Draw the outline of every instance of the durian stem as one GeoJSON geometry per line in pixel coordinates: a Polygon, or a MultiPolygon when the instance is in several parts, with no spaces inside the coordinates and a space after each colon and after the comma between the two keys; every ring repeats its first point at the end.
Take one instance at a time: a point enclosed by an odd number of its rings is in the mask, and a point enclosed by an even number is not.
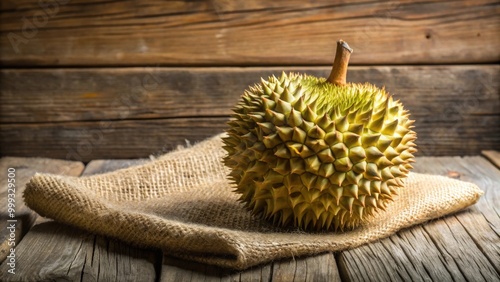
{"type": "Polygon", "coordinates": [[[353,52],[353,49],[349,47],[347,43],[340,39],[337,43],[336,53],[333,65],[332,70],[327,80],[329,82],[336,85],[341,86],[346,84],[347,69],[351,53],[353,52]]]}

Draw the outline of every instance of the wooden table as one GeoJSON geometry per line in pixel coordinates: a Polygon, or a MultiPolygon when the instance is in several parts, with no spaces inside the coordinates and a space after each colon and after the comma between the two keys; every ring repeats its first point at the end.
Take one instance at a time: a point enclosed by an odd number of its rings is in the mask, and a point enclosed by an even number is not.
{"type": "Polygon", "coordinates": [[[85,166],[79,162],[48,159],[18,158],[5,157],[0,160],[1,178],[2,220],[0,224],[0,254],[2,261],[8,254],[8,240],[10,233],[7,227],[6,201],[7,197],[7,171],[9,167],[15,167],[17,188],[16,209],[17,222],[15,236],[17,244],[15,274],[9,274],[7,260],[0,265],[0,281],[7,281],[154,281],[430,281],[500,281],[500,153],[495,151],[488,151],[481,156],[463,157],[419,157],[415,165],[415,172],[438,174],[476,183],[486,193],[476,205],[455,214],[401,231],[391,237],[347,251],[277,261],[241,272],[230,271],[180,260],[158,250],[137,248],[124,243],[91,234],[81,230],[39,217],[22,204],[22,191],[27,180],[36,172],[45,172],[70,175],[91,175],[143,163],[148,160],[93,160],[85,166]]]}

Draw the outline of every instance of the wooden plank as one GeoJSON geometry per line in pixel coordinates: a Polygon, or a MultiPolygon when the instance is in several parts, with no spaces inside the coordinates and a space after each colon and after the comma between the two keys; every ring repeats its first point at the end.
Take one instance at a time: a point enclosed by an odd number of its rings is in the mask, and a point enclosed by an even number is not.
{"type": "Polygon", "coordinates": [[[81,270],[83,266],[83,260],[88,249],[88,245],[92,246],[94,241],[93,236],[80,230],[75,229],[56,223],[52,221],[48,221],[34,226],[17,247],[16,252],[17,257],[15,274],[11,274],[7,273],[7,266],[4,262],[0,267],[0,280],[5,281],[41,281],[59,278],[60,277],[69,277],[73,281],[81,277],[81,270]]]}
{"type": "Polygon", "coordinates": [[[261,266],[257,266],[241,272],[236,272],[198,263],[189,262],[165,256],[162,268],[161,282],[174,281],[251,281],[262,282],[273,281],[277,282],[286,281],[340,281],[340,277],[337,268],[335,260],[332,253],[326,253],[315,256],[296,258],[279,261],[261,266]]]}
{"type": "Polygon", "coordinates": [[[498,19],[500,7],[496,0],[468,1],[418,1],[351,1],[347,3],[333,3],[329,1],[231,1],[221,0],[194,2],[188,0],[176,1],[69,1],[45,1],[28,0],[2,3],[0,14],[0,62],[7,66],[38,66],[153,65],[159,63],[163,65],[266,65],[331,64],[335,42],[339,37],[350,43],[357,52],[352,59],[353,64],[420,64],[497,62],[500,57],[500,25],[498,19]],[[37,3],[48,3],[46,8],[37,3]]]}
{"type": "Polygon", "coordinates": [[[500,168],[500,151],[488,150],[485,150],[481,151],[481,154],[494,164],[498,168],[500,168]]]}
{"type": "Polygon", "coordinates": [[[343,279],[350,281],[364,281],[368,280],[393,281],[427,280],[438,281],[500,281],[500,249],[500,220],[498,211],[495,203],[499,203],[498,189],[500,182],[500,171],[481,157],[468,157],[464,158],[454,157],[420,157],[415,164],[415,171],[436,174],[447,175],[475,183],[486,192],[476,205],[456,214],[399,232],[395,235],[371,244],[340,253],[337,258],[339,262],[339,270],[343,279]]]}
{"type": "MultiPolygon", "coordinates": [[[[279,76],[282,71],[304,73],[320,77],[327,77],[332,67],[274,67],[224,68],[104,68],[78,69],[0,69],[0,80],[2,84],[0,91],[0,123],[31,123],[54,122],[173,118],[203,116],[227,116],[247,87],[260,82],[260,77],[279,76]]],[[[367,82],[383,87],[410,108],[413,114],[426,119],[420,126],[435,122],[457,123],[474,116],[499,115],[500,101],[499,93],[500,89],[500,65],[424,66],[378,66],[350,67],[348,73],[348,81],[362,83],[367,82]]]]}
{"type": "MultiPolygon", "coordinates": [[[[240,272],[238,278],[238,275],[231,280],[229,281],[251,281],[255,282],[260,281],[264,282],[271,281],[271,275],[272,271],[271,264],[267,264],[259,267],[259,266],[240,272]]],[[[223,280],[225,279],[221,279],[221,282],[223,280]]]]}
{"type": "MultiPolygon", "coordinates": [[[[168,256],[164,256],[163,263],[161,267],[161,273],[159,281],[164,282],[179,282],[202,281],[220,281],[221,272],[222,270],[215,267],[210,267],[206,265],[174,258],[168,256]]],[[[226,274],[231,276],[231,273],[226,274]]]]}
{"type": "MultiPolygon", "coordinates": [[[[88,161],[96,157],[117,158],[136,158],[162,154],[175,148],[180,145],[185,145],[187,141],[194,143],[223,132],[227,127],[227,117],[204,117],[202,118],[156,119],[148,120],[129,120],[102,122],[80,122],[37,124],[0,125],[0,155],[8,154],[22,156],[30,156],[64,158],[81,161],[88,161]]],[[[417,143],[420,155],[432,154],[437,155],[472,154],[485,147],[498,148],[500,144],[500,131],[490,132],[491,128],[499,127],[500,121],[498,116],[467,119],[461,123],[462,127],[458,128],[453,125],[440,123],[438,127],[444,135],[433,135],[437,129],[430,127],[419,127],[417,143]],[[482,135],[485,137],[475,138],[482,135]]]]}
{"type": "Polygon", "coordinates": [[[340,275],[338,271],[336,261],[332,253],[327,253],[308,257],[295,258],[287,260],[274,262],[273,265],[272,281],[329,281],[333,282],[337,281],[341,281],[340,275]]]}
{"type": "Polygon", "coordinates": [[[65,123],[1,125],[0,154],[44,156],[49,155],[56,158],[64,158],[82,161],[89,161],[96,157],[109,158],[132,158],[147,157],[151,155],[159,155],[176,148],[179,145],[185,145],[187,140],[195,142],[223,132],[226,127],[227,116],[219,118],[193,118],[138,120],[129,120],[94,122],[73,122],[65,123]],[[24,137],[19,140],[21,133],[24,137]]]}
{"type": "Polygon", "coordinates": [[[156,265],[161,257],[159,250],[152,250],[133,247],[125,243],[105,238],[101,236],[94,236],[94,244],[86,244],[87,248],[83,268],[74,268],[77,275],[76,277],[82,277],[82,281],[156,281],[156,265]]]}
{"type": "MultiPolygon", "coordinates": [[[[456,173],[461,180],[472,182],[477,184],[485,193],[478,202],[466,212],[456,216],[456,218],[474,241],[478,247],[488,259],[499,274],[500,272],[500,210],[498,204],[500,201],[500,195],[499,191],[500,183],[500,171],[483,157],[466,157],[462,158],[454,157],[452,162],[444,159],[438,159],[438,163],[448,171],[440,170],[442,174],[451,172],[456,173]]],[[[422,167],[426,163],[422,161],[422,167]]],[[[422,158],[424,161],[428,158],[422,158]]]]}
{"type": "Polygon", "coordinates": [[[2,220],[0,223],[0,263],[4,261],[13,246],[18,244],[34,223],[37,215],[25,205],[22,197],[26,184],[35,173],[40,172],[56,174],[77,176],[81,174],[84,168],[83,163],[73,161],[36,158],[26,158],[4,157],[0,159],[0,170],[2,174],[0,178],[0,217],[2,220]],[[8,210],[8,202],[9,194],[14,194],[15,206],[14,218],[10,218],[8,210]],[[14,190],[8,190],[8,181],[16,181],[10,183],[15,185],[14,190]],[[15,169],[12,177],[8,176],[9,168],[15,169]],[[14,224],[15,228],[7,229],[10,224],[14,224]],[[13,238],[9,241],[12,229],[13,238]],[[9,222],[6,220],[16,220],[16,222],[9,222]]]}
{"type": "Polygon", "coordinates": [[[412,281],[416,280],[427,281],[452,281],[452,276],[450,272],[456,277],[461,277],[459,269],[451,263],[445,263],[441,261],[442,255],[435,247],[430,244],[424,244],[426,239],[430,242],[429,236],[419,227],[415,227],[399,232],[394,236],[348,251],[340,253],[337,257],[341,277],[346,281],[412,281]],[[429,259],[433,259],[433,264],[429,264],[429,259]],[[424,260],[421,258],[428,258],[424,260]]]}
{"type": "MultiPolygon", "coordinates": [[[[302,72],[318,76],[328,76],[329,67],[295,67],[295,68],[163,68],[28,70],[11,69],[0,71],[1,79],[6,82],[0,91],[0,154],[24,156],[46,156],[88,161],[97,158],[139,158],[173,148],[186,140],[197,141],[223,131],[230,110],[246,87],[273,73],[279,75],[281,70],[302,72]]],[[[500,131],[491,129],[500,127],[500,81],[496,78],[500,76],[500,65],[466,65],[460,66],[387,66],[351,67],[347,78],[354,82],[370,82],[385,88],[407,106],[416,122],[420,155],[472,155],[486,149],[500,150],[500,131]]]]}
{"type": "MultiPolygon", "coordinates": [[[[47,221],[35,225],[16,248],[17,262],[16,275],[8,275],[6,271],[7,267],[4,262],[0,267],[0,281],[39,281],[54,280],[77,281],[155,281],[157,275],[155,265],[161,257],[159,251],[136,248],[124,243],[97,236],[69,226],[52,221],[47,221]]],[[[90,163],[84,173],[86,175],[142,163],[145,160],[127,161],[95,161],[90,163]]]]}
{"type": "Polygon", "coordinates": [[[162,266],[161,267],[161,276],[159,281],[166,282],[210,281],[248,281],[259,282],[270,281],[271,273],[271,264],[251,268],[243,271],[235,271],[216,267],[194,262],[187,261],[180,259],[171,257],[165,254],[162,266]]]}

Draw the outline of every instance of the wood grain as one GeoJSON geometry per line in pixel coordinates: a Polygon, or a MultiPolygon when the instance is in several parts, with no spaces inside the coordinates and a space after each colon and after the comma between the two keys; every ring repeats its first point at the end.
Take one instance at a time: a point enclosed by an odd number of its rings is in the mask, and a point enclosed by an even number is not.
{"type": "Polygon", "coordinates": [[[9,245],[10,231],[6,228],[9,224],[6,220],[11,219],[18,220],[15,223],[15,244],[18,244],[34,223],[38,215],[27,207],[24,202],[22,197],[26,184],[35,173],[39,172],[64,175],[77,176],[81,174],[84,168],[83,163],[74,161],[59,160],[38,158],[28,158],[4,157],[0,159],[0,172],[2,175],[0,178],[0,216],[1,220],[0,225],[0,263],[4,261],[9,252],[11,245],[9,245]],[[15,169],[15,176],[13,177],[15,186],[15,218],[10,218],[7,210],[8,192],[8,179],[7,175],[9,167],[15,169]]]}
{"type": "Polygon", "coordinates": [[[274,262],[273,265],[272,281],[296,281],[294,282],[303,281],[319,281],[340,282],[341,278],[337,268],[337,263],[332,253],[327,253],[314,256],[297,258],[274,262]]]}
{"type": "Polygon", "coordinates": [[[483,150],[481,153],[481,154],[494,164],[498,168],[500,168],[500,151],[490,150],[483,150]]]}
{"type": "Polygon", "coordinates": [[[340,276],[338,272],[336,262],[332,252],[308,257],[295,258],[277,261],[270,264],[254,267],[244,271],[238,272],[223,269],[198,263],[190,262],[166,256],[164,258],[161,275],[161,281],[225,281],[250,281],[261,282],[274,281],[278,282],[305,281],[340,281],[340,276]]]}
{"type": "Polygon", "coordinates": [[[88,245],[92,246],[94,241],[92,235],[81,231],[55,222],[50,221],[35,225],[16,248],[17,261],[16,262],[16,273],[14,275],[7,273],[7,264],[0,265],[0,279],[3,281],[38,281],[55,280],[65,278],[68,280],[73,281],[80,278],[88,245]]]}
{"type": "Polygon", "coordinates": [[[44,9],[36,0],[2,2],[0,13],[0,63],[6,66],[106,66],[179,65],[264,65],[331,64],[333,57],[335,41],[340,38],[345,40],[355,49],[352,64],[422,64],[499,62],[500,24],[498,18],[500,7],[497,1],[490,0],[472,1],[395,1],[356,1],[333,3],[329,1],[242,1],[213,0],[209,1],[90,1],[43,1],[52,5],[44,9]]]}
{"type": "Polygon", "coordinates": [[[159,281],[164,282],[212,281],[229,282],[243,281],[258,282],[271,281],[270,279],[272,270],[270,264],[261,266],[253,267],[243,271],[235,271],[216,267],[194,262],[187,261],[169,256],[165,252],[162,266],[161,267],[161,276],[159,281]]]}
{"type": "MultiPolygon", "coordinates": [[[[175,68],[154,67],[150,68],[118,68],[34,69],[0,69],[0,123],[28,123],[115,120],[132,119],[151,119],[206,116],[227,116],[247,87],[260,82],[260,77],[279,76],[282,71],[304,73],[320,77],[327,77],[332,67],[296,67],[198,68],[175,68]]],[[[454,123],[471,116],[499,115],[500,101],[500,65],[460,65],[458,66],[381,66],[349,67],[347,81],[359,83],[368,82],[385,88],[408,107],[415,116],[428,118],[426,122],[438,121],[454,123]]]]}
{"type": "Polygon", "coordinates": [[[421,227],[412,227],[388,238],[348,251],[340,253],[337,257],[339,264],[339,268],[343,281],[411,281],[417,279],[423,281],[452,281],[452,277],[460,277],[464,279],[460,274],[460,270],[453,263],[447,262],[450,257],[440,252],[432,244],[428,235],[423,231],[421,227]]]}
{"type": "MultiPolygon", "coordinates": [[[[155,265],[161,257],[158,251],[132,247],[127,244],[91,234],[82,230],[52,221],[47,221],[36,224],[28,233],[16,249],[17,260],[16,265],[16,275],[11,275],[6,272],[7,264],[0,265],[0,281],[45,281],[49,280],[66,281],[155,281],[157,275],[155,265]]],[[[144,160],[126,160],[124,161],[94,161],[89,164],[83,174],[88,175],[144,163],[144,160]]]]}
{"type": "Polygon", "coordinates": [[[383,281],[409,281],[420,276],[422,280],[443,281],[499,281],[500,249],[500,220],[497,204],[500,200],[498,190],[500,183],[500,171],[483,158],[479,157],[443,157],[439,158],[431,157],[420,157],[415,164],[415,171],[426,173],[446,175],[475,183],[486,192],[476,205],[456,214],[399,232],[395,235],[378,242],[340,253],[337,258],[339,262],[339,269],[343,279],[350,281],[365,281],[373,279],[383,281]]]}
{"type": "MultiPolygon", "coordinates": [[[[452,162],[444,159],[438,159],[436,164],[443,168],[432,173],[443,173],[457,172],[461,180],[467,181],[475,183],[485,192],[477,204],[470,208],[469,212],[461,214],[456,218],[474,241],[477,246],[488,259],[496,270],[500,276],[500,209],[498,205],[500,201],[500,171],[487,160],[481,157],[466,157],[462,158],[454,157],[452,162]]],[[[426,160],[426,158],[421,159],[426,160]]]]}
{"type": "MultiPolygon", "coordinates": [[[[240,272],[236,272],[185,261],[164,256],[163,264],[159,252],[135,248],[120,242],[93,235],[71,227],[51,221],[37,223],[28,233],[16,249],[18,267],[16,276],[6,275],[6,264],[0,265],[0,281],[49,280],[108,281],[113,278],[124,281],[341,281],[408,281],[421,280],[444,281],[500,281],[500,218],[497,204],[500,200],[500,171],[482,157],[418,157],[414,171],[446,175],[475,183],[486,192],[476,205],[454,215],[401,231],[391,237],[357,248],[337,254],[336,258],[330,253],[314,256],[279,261],[240,272]]],[[[99,160],[89,163],[84,174],[91,174],[110,171],[143,163],[147,160],[99,160]]]]}
{"type": "Polygon", "coordinates": [[[155,281],[157,275],[155,266],[161,256],[159,251],[155,250],[143,249],[131,246],[125,243],[111,239],[108,239],[101,236],[94,236],[94,245],[86,244],[87,248],[83,270],[77,268],[74,270],[79,270],[83,281],[155,281]]]}
{"type": "MultiPolygon", "coordinates": [[[[88,161],[97,158],[139,158],[174,148],[188,140],[194,142],[223,131],[231,108],[237,101],[245,88],[271,74],[279,75],[282,70],[303,72],[318,76],[328,76],[329,67],[260,68],[165,68],[28,70],[8,69],[0,71],[0,77],[3,82],[0,92],[0,155],[33,156],[44,156],[88,161]]],[[[500,130],[491,130],[500,127],[500,65],[463,65],[459,66],[378,66],[349,68],[348,80],[354,82],[369,82],[384,87],[410,110],[415,121],[420,155],[475,155],[486,149],[500,150],[500,130]]]]}
{"type": "Polygon", "coordinates": [[[95,158],[134,158],[147,157],[151,155],[159,155],[172,150],[181,145],[186,145],[186,139],[193,143],[223,132],[226,127],[225,123],[229,118],[193,118],[138,120],[106,121],[102,122],[76,122],[62,123],[1,125],[0,154],[42,156],[50,155],[55,158],[63,158],[82,161],[89,161],[95,158]]]}

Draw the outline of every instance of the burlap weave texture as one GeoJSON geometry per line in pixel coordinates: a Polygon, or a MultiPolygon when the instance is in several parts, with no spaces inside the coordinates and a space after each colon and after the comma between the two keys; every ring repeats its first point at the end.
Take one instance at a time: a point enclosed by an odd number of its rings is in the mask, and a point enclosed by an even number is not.
{"type": "Polygon", "coordinates": [[[282,258],[348,249],[389,236],[401,229],[455,212],[475,203],[483,192],[473,184],[438,176],[411,173],[406,181],[406,186],[385,211],[381,211],[357,229],[342,233],[308,233],[297,230],[277,228],[266,222],[253,217],[237,200],[239,196],[232,192],[233,188],[227,179],[228,170],[221,162],[224,153],[220,135],[188,148],[169,153],[147,164],[104,174],[85,177],[72,177],[43,174],[36,174],[27,185],[24,195],[27,205],[41,215],[99,234],[115,238],[141,246],[151,246],[163,249],[166,253],[186,259],[229,268],[240,269],[282,258]]]}

